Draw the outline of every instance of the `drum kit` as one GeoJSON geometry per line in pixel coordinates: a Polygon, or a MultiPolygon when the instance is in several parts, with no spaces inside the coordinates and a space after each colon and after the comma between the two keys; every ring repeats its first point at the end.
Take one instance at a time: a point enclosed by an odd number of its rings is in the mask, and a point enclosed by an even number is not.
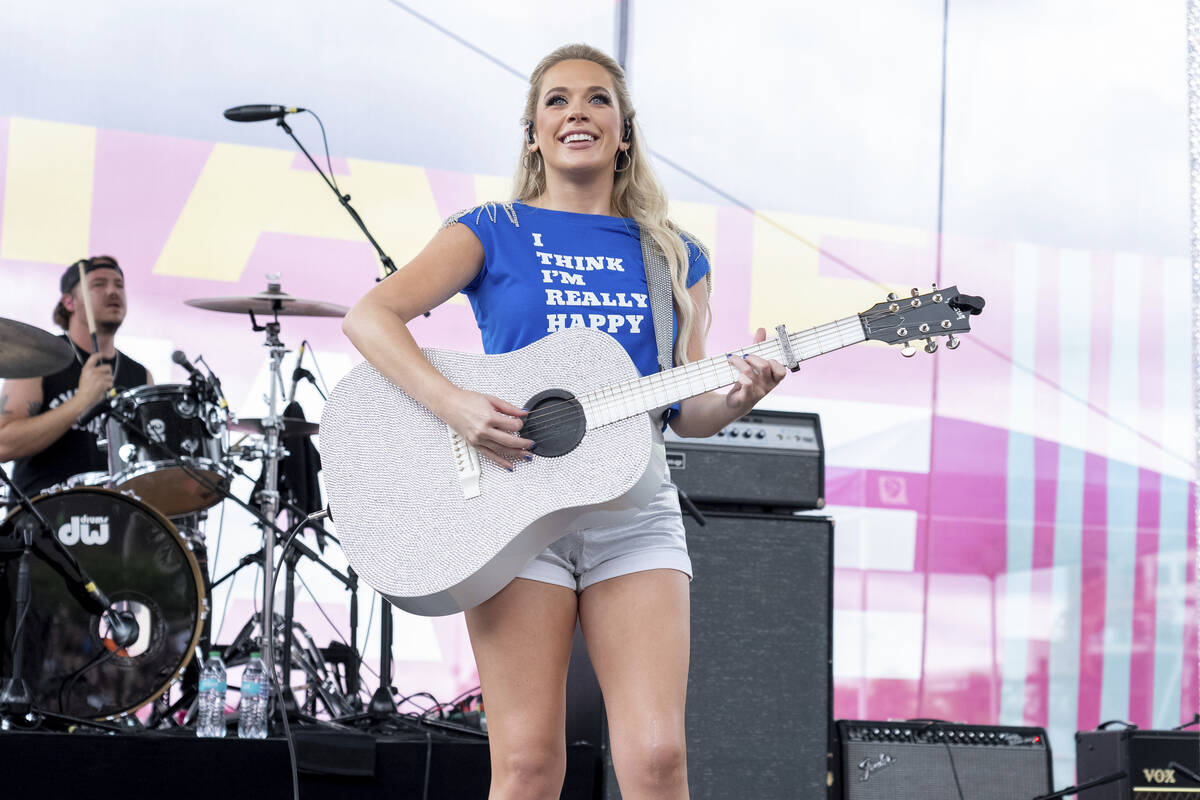
{"type": "MultiPolygon", "coordinates": [[[[188,383],[135,387],[104,400],[107,473],[83,473],[30,499],[22,495],[0,468],[0,478],[10,489],[10,511],[0,524],[0,558],[19,559],[14,625],[0,644],[0,654],[10,651],[0,675],[14,676],[0,686],[0,727],[33,716],[135,725],[135,713],[150,705],[145,725],[186,724],[196,697],[197,653],[210,646],[208,598],[213,588],[244,567],[258,565],[263,569],[261,608],[223,651],[230,666],[246,659],[251,650],[277,651],[282,674],[289,679],[294,669],[305,674],[305,696],[299,702],[288,688],[283,699],[291,709],[343,719],[363,710],[358,697],[357,576],[334,569],[296,537],[279,566],[276,561],[281,513],[297,528],[306,524],[333,538],[280,491],[280,465],[317,430],[317,424],[281,414],[283,357],[289,351],[280,339],[280,316],[342,317],[348,309],[331,303],[297,298],[282,292],[276,276],[268,276],[268,291],[248,296],[202,298],[185,301],[190,307],[248,316],[253,331],[264,334],[271,369],[266,416],[240,420],[230,414],[217,377],[176,356],[192,378],[188,383]],[[300,556],[316,560],[350,591],[350,641],[322,651],[292,617],[294,569],[300,556]],[[230,573],[214,580],[209,576],[202,530],[208,510],[227,499],[250,511],[262,534],[262,549],[244,557],[230,573]],[[235,475],[247,475],[237,461],[260,461],[259,484],[247,502],[230,491],[235,475]],[[286,567],[284,615],[275,614],[273,571],[286,567]],[[239,446],[229,447],[229,432],[244,434],[239,446]]],[[[34,326],[0,318],[0,378],[33,378],[62,370],[73,356],[67,343],[34,326]]]]}

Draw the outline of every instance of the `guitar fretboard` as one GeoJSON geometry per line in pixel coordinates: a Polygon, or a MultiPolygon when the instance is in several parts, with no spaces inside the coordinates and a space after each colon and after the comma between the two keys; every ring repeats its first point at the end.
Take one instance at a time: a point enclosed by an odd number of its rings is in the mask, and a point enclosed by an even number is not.
{"type": "MultiPolygon", "coordinates": [[[[728,355],[721,354],[645,377],[606,387],[578,398],[583,406],[589,428],[594,428],[639,414],[643,414],[733,383],[740,373],[730,362],[728,355]]],[[[801,362],[866,340],[866,338],[859,315],[849,317],[788,335],[793,355],[801,362]]],[[[787,364],[779,338],[769,338],[763,342],[733,351],[732,356],[755,355],[787,364]]]]}

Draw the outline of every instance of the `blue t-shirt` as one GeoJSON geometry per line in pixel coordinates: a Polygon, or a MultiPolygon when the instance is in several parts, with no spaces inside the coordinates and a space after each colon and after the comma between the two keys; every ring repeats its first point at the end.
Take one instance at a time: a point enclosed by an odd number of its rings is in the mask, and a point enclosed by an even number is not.
{"type": "MultiPolygon", "coordinates": [[[[590,327],[610,334],[625,348],[642,376],[657,372],[657,349],[637,222],[633,219],[541,209],[517,202],[512,205],[515,224],[502,206],[491,204],[471,209],[457,218],[478,236],[486,256],[479,274],[463,289],[472,306],[486,353],[505,353],[525,346],[563,328],[590,327]]],[[[689,259],[687,283],[689,288],[705,276],[711,267],[702,249],[685,237],[689,259]]],[[[673,320],[672,342],[679,333],[673,320]]]]}

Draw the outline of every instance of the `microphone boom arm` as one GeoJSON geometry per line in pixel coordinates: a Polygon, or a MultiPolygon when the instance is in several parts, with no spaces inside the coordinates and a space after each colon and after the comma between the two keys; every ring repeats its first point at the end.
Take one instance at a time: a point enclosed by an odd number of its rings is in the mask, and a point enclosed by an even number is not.
{"type": "Polygon", "coordinates": [[[276,123],[296,144],[336,196],[341,204],[358,226],[376,251],[385,272],[384,279],[396,272],[395,264],[385,252],[371,234],[360,216],[350,203],[350,196],[342,194],[320,167],[293,132],[291,128],[281,116],[276,123]]]}

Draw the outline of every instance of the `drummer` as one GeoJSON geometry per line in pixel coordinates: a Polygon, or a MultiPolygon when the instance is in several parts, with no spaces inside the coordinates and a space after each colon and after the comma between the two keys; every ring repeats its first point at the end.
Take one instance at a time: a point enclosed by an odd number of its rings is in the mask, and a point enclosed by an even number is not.
{"type": "Polygon", "coordinates": [[[126,389],[154,383],[146,367],[115,347],[115,336],[126,316],[126,297],[123,272],[114,257],[95,256],[69,266],[60,278],[61,297],[53,312],[53,320],[65,331],[63,338],[70,344],[75,357],[64,370],[39,378],[6,380],[0,389],[0,462],[15,460],[12,479],[27,494],[34,495],[77,474],[108,470],[107,456],[97,448],[97,437],[103,429],[103,416],[82,427],[76,421],[104,398],[110,388],[126,389]],[[88,293],[96,327],[98,353],[92,353],[92,341],[84,306],[83,291],[88,293]],[[79,264],[86,276],[81,286],[79,264]]]}

